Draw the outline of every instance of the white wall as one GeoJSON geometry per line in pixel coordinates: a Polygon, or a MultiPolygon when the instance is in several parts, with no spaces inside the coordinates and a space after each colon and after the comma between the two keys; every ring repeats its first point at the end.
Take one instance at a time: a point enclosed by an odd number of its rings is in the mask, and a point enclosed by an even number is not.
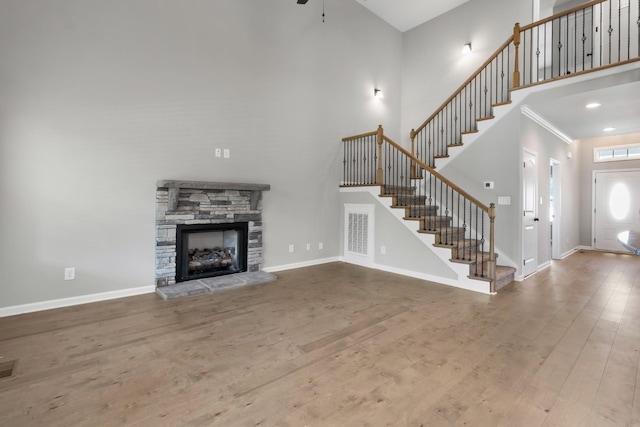
{"type": "Polygon", "coordinates": [[[154,226],[155,182],[160,179],[255,182],[271,184],[271,191],[264,193],[264,266],[271,267],[339,255],[339,208],[337,192],[340,177],[341,137],[372,130],[382,123],[389,135],[399,134],[402,35],[353,1],[326,0],[326,23],[322,23],[320,1],[300,6],[293,1],[236,0],[28,0],[5,0],[0,3],[0,215],[0,307],[154,285],[154,226]],[[301,248],[309,241],[314,249],[321,240],[325,249],[287,253],[290,242],[301,248]],[[63,282],[63,268],[77,267],[77,280],[63,282]],[[214,158],[214,148],[230,148],[231,159],[214,158]],[[383,102],[371,99],[374,86],[386,90],[383,102]]]}
{"type": "Polygon", "coordinates": [[[553,243],[560,245],[560,254],[567,254],[579,245],[580,223],[581,214],[580,205],[580,193],[576,190],[579,186],[580,160],[578,154],[579,149],[577,141],[569,145],[522,114],[521,123],[521,135],[522,147],[537,154],[538,164],[538,198],[543,201],[538,207],[538,242],[537,259],[538,265],[545,265],[551,261],[552,256],[550,248],[550,219],[549,215],[550,203],[550,162],[552,158],[559,162],[561,187],[555,191],[560,193],[560,203],[558,215],[561,233],[560,241],[553,243]],[[567,153],[571,153],[571,159],[567,158],[567,153]]]}
{"type": "MultiPolygon", "coordinates": [[[[373,263],[380,268],[386,268],[403,271],[416,277],[425,275],[445,281],[457,279],[457,274],[452,270],[451,263],[443,262],[428,244],[426,244],[413,234],[407,226],[418,231],[421,224],[417,221],[411,221],[405,224],[400,221],[382,205],[391,205],[391,198],[378,198],[365,191],[361,192],[340,192],[341,212],[341,229],[344,236],[344,204],[374,205],[374,212],[375,228],[373,237],[374,241],[373,263]],[[381,246],[385,246],[385,254],[381,253],[381,246]]],[[[344,246],[342,242],[341,255],[344,256],[344,246]]]]}

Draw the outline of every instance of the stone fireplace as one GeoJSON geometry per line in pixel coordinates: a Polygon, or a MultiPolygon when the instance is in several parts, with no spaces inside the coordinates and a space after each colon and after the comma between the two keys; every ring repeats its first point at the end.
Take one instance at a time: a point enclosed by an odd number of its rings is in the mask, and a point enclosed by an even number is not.
{"type": "Polygon", "coordinates": [[[263,251],[262,238],[262,192],[270,189],[270,185],[258,184],[163,180],[157,182],[156,199],[156,237],[155,241],[156,283],[158,293],[166,299],[178,296],[209,292],[220,287],[229,287],[234,283],[247,284],[247,276],[252,274],[251,283],[274,280],[274,276],[261,272],[263,251]]]}

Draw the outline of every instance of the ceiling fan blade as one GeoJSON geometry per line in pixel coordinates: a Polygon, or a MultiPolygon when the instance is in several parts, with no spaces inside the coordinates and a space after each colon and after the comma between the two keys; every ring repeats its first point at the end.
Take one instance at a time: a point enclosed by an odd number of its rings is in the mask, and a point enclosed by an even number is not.
{"type": "Polygon", "coordinates": [[[297,0],[297,4],[306,4],[308,0],[297,0]]]}

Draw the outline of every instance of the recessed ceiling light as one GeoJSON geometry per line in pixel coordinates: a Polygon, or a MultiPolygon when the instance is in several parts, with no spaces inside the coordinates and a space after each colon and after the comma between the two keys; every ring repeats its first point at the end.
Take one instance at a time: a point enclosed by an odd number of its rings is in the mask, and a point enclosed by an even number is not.
{"type": "Polygon", "coordinates": [[[596,102],[592,102],[594,103],[590,103],[585,106],[586,108],[591,109],[597,108],[601,106],[601,104],[596,102]]]}
{"type": "Polygon", "coordinates": [[[617,128],[611,127],[606,127],[608,128],[604,128],[603,131],[606,132],[614,131],[617,128]]]}

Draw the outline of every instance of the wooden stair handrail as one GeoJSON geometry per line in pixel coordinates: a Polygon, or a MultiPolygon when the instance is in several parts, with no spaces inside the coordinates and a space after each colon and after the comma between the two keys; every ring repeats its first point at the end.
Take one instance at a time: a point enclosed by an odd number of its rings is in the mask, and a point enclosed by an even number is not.
{"type": "Polygon", "coordinates": [[[485,204],[481,202],[448,179],[439,173],[402,147],[389,138],[383,135],[383,139],[388,143],[411,159],[425,170],[436,177],[470,201],[476,205],[482,210],[488,214],[490,213],[490,209],[485,204]]]}
{"type": "MultiPolygon", "coordinates": [[[[453,93],[443,104],[416,129],[412,129],[410,135],[412,139],[433,119],[472,81],[506,48],[513,42],[518,40],[518,35],[514,41],[514,34],[512,35],[494,52],[487,61],[486,61],[463,83],[453,93]]],[[[570,14],[599,4],[610,0],[594,0],[571,8],[530,24],[521,27],[515,23],[514,32],[519,34],[523,32],[570,14]]],[[[513,81],[515,88],[520,86],[519,81],[513,81]]],[[[518,62],[515,60],[516,72],[517,70],[518,62]]]]}
{"type": "MultiPolygon", "coordinates": [[[[395,148],[404,154],[425,170],[436,177],[476,205],[482,210],[489,214],[491,209],[481,202],[435,170],[419,159],[407,150],[383,134],[382,126],[380,125],[376,131],[361,134],[342,138],[343,143],[361,138],[381,135],[381,140],[377,141],[379,146],[382,140],[386,141],[395,148]]],[[[383,184],[379,180],[378,185],[383,184]]],[[[379,159],[381,162],[381,155],[379,159]]]]}
{"type": "Polygon", "coordinates": [[[490,58],[486,61],[461,85],[454,92],[439,108],[416,129],[412,129],[411,134],[411,138],[414,138],[416,134],[422,130],[426,125],[450,103],[460,92],[484,70],[493,60],[497,58],[500,54],[513,40],[513,35],[508,38],[508,40],[499,47],[490,58]]]}
{"type": "Polygon", "coordinates": [[[607,1],[608,0],[594,0],[587,3],[582,4],[561,12],[555,14],[551,16],[532,23],[524,26],[520,27],[521,32],[537,27],[546,23],[581,10],[588,8],[607,1]]]}
{"type": "Polygon", "coordinates": [[[368,137],[375,136],[378,134],[378,131],[372,131],[374,132],[369,132],[357,135],[346,137],[342,138],[342,141],[345,142],[352,140],[368,137]]]}

